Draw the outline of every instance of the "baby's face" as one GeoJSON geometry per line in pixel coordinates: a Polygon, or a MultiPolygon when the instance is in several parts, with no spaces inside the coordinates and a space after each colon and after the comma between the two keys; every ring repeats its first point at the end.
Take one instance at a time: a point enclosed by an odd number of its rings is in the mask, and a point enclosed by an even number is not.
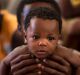
{"type": "Polygon", "coordinates": [[[44,19],[35,17],[30,20],[30,24],[26,32],[27,38],[26,37],[27,40],[29,49],[31,52],[32,53],[37,57],[40,58],[44,58],[53,53],[55,51],[53,50],[57,50],[56,49],[58,42],[59,29],[58,28],[58,21],[54,19],[55,20],[44,19]]]}

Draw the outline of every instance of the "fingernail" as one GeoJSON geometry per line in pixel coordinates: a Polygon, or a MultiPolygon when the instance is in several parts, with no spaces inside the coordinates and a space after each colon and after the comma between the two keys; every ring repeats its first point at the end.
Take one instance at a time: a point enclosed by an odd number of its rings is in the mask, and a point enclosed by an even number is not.
{"type": "Polygon", "coordinates": [[[39,62],[40,60],[36,58],[35,60],[37,61],[35,62],[39,62]]]}
{"type": "Polygon", "coordinates": [[[43,64],[38,64],[39,69],[42,65],[43,64]]]}
{"type": "Polygon", "coordinates": [[[41,68],[44,69],[44,66],[42,64],[41,68]]]}
{"type": "Polygon", "coordinates": [[[46,62],[46,59],[43,59],[43,62],[46,62]]]}
{"type": "Polygon", "coordinates": [[[41,75],[43,73],[40,71],[38,71],[38,74],[41,75]]]}

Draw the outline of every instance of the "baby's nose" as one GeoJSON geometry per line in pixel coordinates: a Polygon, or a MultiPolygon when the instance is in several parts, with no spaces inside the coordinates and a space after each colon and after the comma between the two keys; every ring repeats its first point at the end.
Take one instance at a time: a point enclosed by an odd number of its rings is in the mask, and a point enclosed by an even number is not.
{"type": "Polygon", "coordinates": [[[46,40],[42,40],[40,41],[39,42],[39,46],[47,46],[47,44],[48,44],[46,40]]]}

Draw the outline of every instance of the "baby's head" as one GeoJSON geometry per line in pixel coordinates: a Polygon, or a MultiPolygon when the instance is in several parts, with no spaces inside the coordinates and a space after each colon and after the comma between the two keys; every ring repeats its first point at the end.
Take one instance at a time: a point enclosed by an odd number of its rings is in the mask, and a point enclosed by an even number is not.
{"type": "Polygon", "coordinates": [[[23,21],[25,18],[25,17],[29,12],[32,8],[39,7],[45,7],[53,9],[60,15],[61,15],[60,9],[58,5],[55,1],[56,0],[20,0],[20,2],[17,9],[17,14],[18,26],[18,30],[22,31],[20,30],[22,30],[22,25],[23,21]]]}
{"type": "Polygon", "coordinates": [[[31,53],[33,53],[36,57],[41,58],[47,57],[47,56],[52,54],[57,47],[59,38],[59,35],[61,31],[60,27],[61,29],[61,19],[60,15],[56,14],[58,13],[53,10],[48,8],[46,8],[41,7],[39,8],[32,9],[26,17],[24,22],[25,34],[26,38],[25,39],[27,40],[27,44],[29,49],[31,53]]]}
{"type": "MultiPolygon", "coordinates": [[[[55,3],[53,3],[54,7],[53,7],[47,3],[48,4],[42,3],[44,4],[40,6],[41,1],[40,3],[36,3],[36,4],[40,4],[36,6],[35,5],[34,3],[33,6],[33,7],[24,6],[21,18],[21,22],[19,18],[18,19],[19,24],[22,24],[22,31],[26,34],[23,34],[27,37],[25,39],[27,40],[27,44],[30,51],[30,52],[38,58],[43,58],[47,57],[47,56],[52,54],[57,47],[59,38],[59,34],[61,33],[61,26],[62,28],[61,20],[61,16],[59,10],[58,10],[56,6],[55,8],[55,3]]],[[[50,0],[45,0],[48,1],[50,0]]]]}

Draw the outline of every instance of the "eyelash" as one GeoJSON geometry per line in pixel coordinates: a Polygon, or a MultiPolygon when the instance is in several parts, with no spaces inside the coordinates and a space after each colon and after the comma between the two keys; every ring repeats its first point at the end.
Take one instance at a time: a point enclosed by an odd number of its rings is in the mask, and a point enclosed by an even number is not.
{"type": "MultiPolygon", "coordinates": [[[[32,36],[34,40],[36,40],[40,38],[40,36],[38,35],[34,35],[32,36]]],[[[50,40],[50,41],[56,39],[52,36],[48,36],[47,39],[50,40]]]]}
{"type": "Polygon", "coordinates": [[[38,39],[41,37],[38,35],[33,35],[33,39],[37,40],[38,39]]]}
{"type": "Polygon", "coordinates": [[[50,36],[48,38],[47,36],[48,40],[51,40],[49,41],[56,39],[54,37],[50,36]]]}

